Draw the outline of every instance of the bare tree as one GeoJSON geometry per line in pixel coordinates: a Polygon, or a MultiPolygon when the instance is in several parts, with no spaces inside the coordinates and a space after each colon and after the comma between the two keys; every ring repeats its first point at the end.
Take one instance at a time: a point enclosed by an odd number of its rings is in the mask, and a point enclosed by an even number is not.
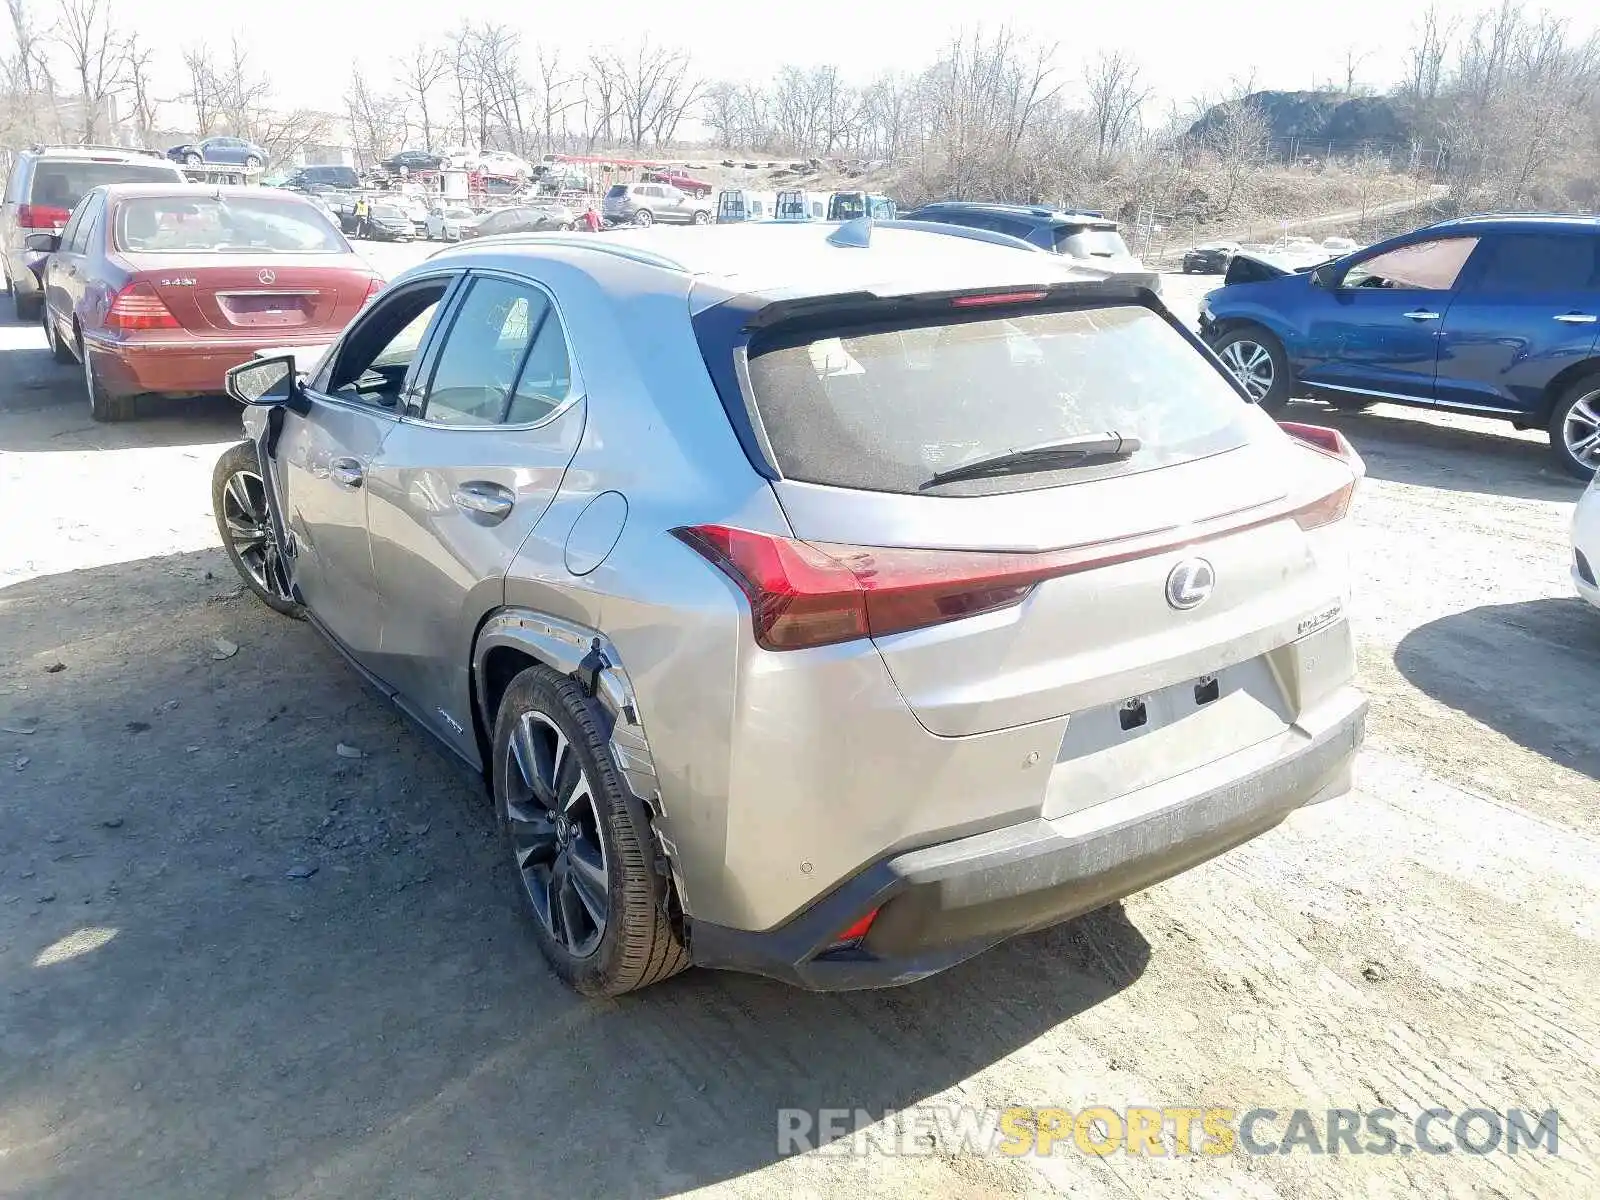
{"type": "Polygon", "coordinates": [[[154,94],[151,74],[155,48],[143,44],[136,32],[128,40],[126,55],[128,88],[132,99],[134,125],[140,145],[149,148],[155,127],[159,102],[154,94]]]}
{"type": "Polygon", "coordinates": [[[216,129],[220,118],[220,87],[210,47],[203,43],[186,47],[181,53],[189,82],[188,88],[180,97],[190,105],[195,114],[195,131],[199,138],[209,137],[216,129]]]}
{"type": "Polygon", "coordinates": [[[1142,86],[1140,67],[1131,56],[1118,51],[1109,53],[1102,52],[1089,69],[1085,80],[1088,99],[1088,115],[1096,133],[1096,165],[1103,168],[1107,160],[1138,127],[1140,109],[1150,95],[1149,89],[1142,86]]]}
{"type": "Polygon", "coordinates": [[[345,96],[346,112],[354,140],[358,166],[369,167],[389,156],[404,139],[407,130],[404,99],[379,93],[368,84],[363,73],[358,69],[353,71],[345,96]]]}
{"type": "Polygon", "coordinates": [[[1358,78],[1361,68],[1372,56],[1372,51],[1360,49],[1355,43],[1349,43],[1345,48],[1342,61],[1343,79],[1342,93],[1346,96],[1354,96],[1358,94],[1358,78]]]}
{"type": "Polygon", "coordinates": [[[444,47],[425,41],[417,44],[400,64],[399,79],[408,99],[416,108],[424,150],[431,152],[433,148],[433,124],[431,104],[436,89],[451,74],[452,66],[451,56],[444,47]]]}
{"type": "Polygon", "coordinates": [[[1266,160],[1272,125],[1267,115],[1251,97],[1247,96],[1226,103],[1213,112],[1214,118],[1205,136],[1206,147],[1215,155],[1221,176],[1221,195],[1211,201],[1207,217],[1220,218],[1232,213],[1248,182],[1266,160]]]}
{"type": "Polygon", "coordinates": [[[541,46],[535,49],[535,63],[537,75],[537,106],[543,129],[543,144],[547,152],[553,152],[557,146],[557,130],[559,122],[561,144],[566,142],[568,120],[567,114],[582,105],[584,96],[582,74],[564,67],[560,49],[541,46]]]}
{"type": "Polygon", "coordinates": [[[703,93],[704,84],[693,72],[692,61],[687,51],[656,46],[646,36],[630,48],[616,48],[603,52],[595,65],[601,73],[609,74],[615,85],[615,116],[620,124],[620,134],[634,150],[642,148],[648,140],[660,145],[671,140],[684,116],[696,105],[703,93]]]}
{"type": "Polygon", "coordinates": [[[95,143],[103,127],[107,137],[111,137],[109,100],[122,86],[127,65],[127,43],[112,21],[110,0],[61,0],[58,19],[49,36],[66,52],[74,82],[78,84],[83,116],[82,143],[95,143]]]}
{"type": "Polygon", "coordinates": [[[56,84],[46,53],[46,39],[37,30],[24,0],[6,0],[15,50],[0,61],[4,71],[5,102],[0,114],[0,132],[8,143],[37,139],[52,139],[59,136],[59,122],[56,105],[56,84]]]}

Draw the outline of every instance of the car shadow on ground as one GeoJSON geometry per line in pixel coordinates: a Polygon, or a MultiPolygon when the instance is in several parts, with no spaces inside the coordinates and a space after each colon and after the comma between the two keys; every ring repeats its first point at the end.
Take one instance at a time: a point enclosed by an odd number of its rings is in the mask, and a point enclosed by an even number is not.
{"type": "Polygon", "coordinates": [[[0,320],[0,413],[8,418],[0,427],[0,451],[41,452],[162,447],[231,441],[241,436],[240,405],[225,396],[178,398],[142,397],[135,421],[102,424],[91,420],[80,366],[54,362],[37,323],[20,323],[5,303],[5,317],[0,320]]]}
{"type": "Polygon", "coordinates": [[[1473,608],[1418,626],[1401,640],[1394,655],[1397,668],[1419,690],[1550,760],[1600,780],[1600,741],[1592,727],[1594,679],[1600,678],[1600,615],[1578,598],[1538,600],[1473,608]],[[1532,677],[1548,681],[1537,695],[1532,695],[1522,682],[1532,677]],[[1550,681],[1569,681],[1560,689],[1550,681]]]}
{"type": "Polygon", "coordinates": [[[29,1196],[666,1195],[755,1172],[779,1159],[778,1109],[897,1110],[949,1089],[1129,986],[1146,968],[1150,946],[1118,906],[999,948],[943,975],[900,990],[823,996],[756,979],[694,971],[617,1002],[581,1000],[547,971],[513,902],[514,885],[482,787],[372,693],[312,630],[240,597],[221,551],[203,551],[38,578],[0,590],[0,728],[0,760],[0,1126],[10,1179],[29,1196]]]}
{"type": "Polygon", "coordinates": [[[1538,500],[1574,501],[1584,485],[1554,464],[1546,437],[1515,433],[1507,422],[1461,418],[1471,425],[1445,425],[1423,419],[1421,411],[1381,404],[1361,413],[1342,413],[1316,401],[1293,403],[1280,414],[1281,419],[1327,426],[1341,430],[1363,457],[1370,477],[1426,487],[1538,500]]]}

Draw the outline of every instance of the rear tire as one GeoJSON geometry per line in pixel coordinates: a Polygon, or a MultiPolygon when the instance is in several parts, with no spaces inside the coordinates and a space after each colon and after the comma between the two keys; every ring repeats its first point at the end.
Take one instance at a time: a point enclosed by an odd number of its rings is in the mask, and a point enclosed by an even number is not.
{"type": "Polygon", "coordinates": [[[251,172],[260,170],[262,166],[261,160],[256,155],[249,155],[244,160],[244,169],[251,172]]]}
{"type": "Polygon", "coordinates": [[[1574,477],[1586,481],[1593,478],[1600,463],[1600,374],[1592,374],[1576,381],[1567,388],[1556,401],[1548,426],[1552,456],[1563,470],[1574,477]]]}
{"type": "Polygon", "coordinates": [[[634,224],[642,228],[651,226],[654,220],[653,215],[649,210],[641,210],[635,214],[634,220],[634,224]]]}
{"type": "Polygon", "coordinates": [[[1234,329],[1221,337],[1212,348],[1229,371],[1262,410],[1274,414],[1283,409],[1290,399],[1291,375],[1286,355],[1280,342],[1270,332],[1253,325],[1234,329]]]}
{"type": "Polygon", "coordinates": [[[183,159],[185,165],[192,166],[198,166],[203,164],[203,157],[198,153],[190,151],[184,154],[183,159]]]}
{"type": "Polygon", "coordinates": [[[692,224],[697,225],[704,225],[709,223],[710,219],[710,213],[704,210],[696,210],[692,216],[692,224]]]}
{"type": "Polygon", "coordinates": [[[91,418],[97,422],[105,423],[120,422],[132,419],[136,414],[137,409],[136,396],[113,396],[105,390],[94,370],[93,356],[80,340],[79,353],[83,368],[91,418]]]}
{"type": "Polygon", "coordinates": [[[656,869],[653,835],[643,805],[628,791],[609,748],[603,712],[576,681],[540,665],[523,670],[508,686],[495,719],[492,758],[495,806],[512,857],[521,908],[550,967],[570,987],[586,996],[614,996],[659,982],[691,965],[667,915],[666,882],[656,869]]]}
{"type": "Polygon", "coordinates": [[[1372,407],[1377,401],[1354,398],[1334,398],[1330,397],[1325,400],[1331,407],[1342,413],[1361,413],[1372,407]]]}
{"type": "Polygon", "coordinates": [[[46,305],[41,305],[41,322],[48,348],[50,349],[53,361],[62,365],[72,365],[77,361],[71,349],[57,335],[55,323],[46,305]]]}
{"type": "Polygon", "coordinates": [[[296,619],[303,619],[303,609],[290,595],[286,571],[279,554],[268,513],[262,471],[253,442],[241,442],[223,453],[214,468],[211,489],[214,518],[228,559],[254,596],[274,611],[296,619]]]}

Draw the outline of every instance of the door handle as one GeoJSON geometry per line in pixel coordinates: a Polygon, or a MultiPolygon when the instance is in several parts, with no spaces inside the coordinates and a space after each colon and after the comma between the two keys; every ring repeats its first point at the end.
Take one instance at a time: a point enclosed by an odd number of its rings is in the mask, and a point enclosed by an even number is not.
{"type": "Polygon", "coordinates": [[[361,488],[364,480],[364,473],[361,465],[356,459],[345,457],[333,459],[329,464],[329,476],[336,484],[349,489],[361,488]]]}
{"type": "Polygon", "coordinates": [[[484,523],[495,524],[505,519],[510,513],[515,503],[515,496],[511,491],[498,484],[487,481],[469,481],[459,485],[453,492],[453,499],[458,508],[469,516],[484,523]]]}
{"type": "Polygon", "coordinates": [[[1571,312],[1554,316],[1555,321],[1570,324],[1594,324],[1597,320],[1597,316],[1593,314],[1571,312]]]}
{"type": "Polygon", "coordinates": [[[1405,313],[1404,316],[1414,321],[1419,321],[1438,320],[1440,314],[1427,310],[1419,309],[1405,313]]]}

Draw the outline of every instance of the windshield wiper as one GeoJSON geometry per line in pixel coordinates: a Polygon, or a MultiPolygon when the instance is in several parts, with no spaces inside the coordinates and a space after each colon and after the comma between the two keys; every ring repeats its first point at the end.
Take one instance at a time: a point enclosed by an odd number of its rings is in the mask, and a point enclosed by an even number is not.
{"type": "Polygon", "coordinates": [[[1139,438],[1112,433],[1085,435],[1039,444],[969,461],[936,473],[922,485],[924,489],[955,481],[998,475],[1015,474],[1053,470],[1112,459],[1128,458],[1142,447],[1139,438]]]}

